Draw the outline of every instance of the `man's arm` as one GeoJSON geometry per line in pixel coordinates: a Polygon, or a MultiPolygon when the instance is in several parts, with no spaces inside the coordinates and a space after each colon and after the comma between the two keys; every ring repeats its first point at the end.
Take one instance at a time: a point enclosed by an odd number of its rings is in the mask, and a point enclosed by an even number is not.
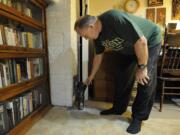
{"type": "Polygon", "coordinates": [[[99,54],[95,54],[93,61],[93,65],[92,68],[91,73],[86,81],[86,84],[89,85],[92,81],[94,79],[95,75],[97,72],[102,62],[103,57],[103,53],[99,54]]]}
{"type": "MultiPolygon", "coordinates": [[[[148,59],[148,50],[147,41],[145,37],[143,35],[135,44],[134,46],[135,52],[137,59],[138,65],[143,65],[141,64],[147,65],[148,59]]],[[[138,68],[136,74],[136,78],[137,82],[143,85],[148,83],[149,78],[147,72],[147,67],[146,67],[143,69],[138,68]]]]}
{"type": "Polygon", "coordinates": [[[144,36],[142,37],[135,43],[134,47],[136,56],[138,61],[138,65],[143,64],[147,65],[148,57],[148,50],[147,41],[145,37],[144,36]]]}

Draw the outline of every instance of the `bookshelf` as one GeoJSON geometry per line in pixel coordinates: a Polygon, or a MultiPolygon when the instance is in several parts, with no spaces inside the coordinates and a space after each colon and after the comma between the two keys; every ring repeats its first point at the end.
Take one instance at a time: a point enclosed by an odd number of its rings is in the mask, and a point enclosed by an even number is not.
{"type": "Polygon", "coordinates": [[[48,52],[47,43],[46,22],[45,9],[47,5],[44,0],[0,0],[0,134],[16,135],[25,134],[30,127],[36,122],[51,108],[50,103],[50,93],[48,52]]]}

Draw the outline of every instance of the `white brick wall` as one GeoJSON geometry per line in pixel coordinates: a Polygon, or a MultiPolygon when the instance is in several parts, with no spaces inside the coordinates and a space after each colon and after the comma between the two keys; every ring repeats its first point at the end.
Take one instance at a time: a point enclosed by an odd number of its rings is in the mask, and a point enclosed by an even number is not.
{"type": "Polygon", "coordinates": [[[52,0],[53,2],[52,4],[47,7],[47,23],[48,41],[50,72],[51,95],[52,103],[53,105],[68,106],[72,106],[73,79],[73,75],[75,75],[77,70],[77,36],[73,29],[73,26],[76,19],[76,0],[52,0]]]}

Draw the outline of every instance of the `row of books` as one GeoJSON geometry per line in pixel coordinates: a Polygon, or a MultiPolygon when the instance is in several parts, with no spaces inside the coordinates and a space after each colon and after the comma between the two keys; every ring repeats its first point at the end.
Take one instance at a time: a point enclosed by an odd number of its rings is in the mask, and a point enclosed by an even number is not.
{"type": "Polygon", "coordinates": [[[30,17],[32,17],[32,12],[30,8],[26,6],[27,5],[23,3],[25,3],[25,0],[0,0],[0,4],[1,3],[5,5],[16,9],[17,11],[22,12],[26,15],[30,17]]]}
{"type": "Polygon", "coordinates": [[[0,103],[0,135],[6,134],[9,130],[16,126],[18,123],[44,103],[43,100],[44,100],[43,96],[44,96],[45,91],[42,86],[41,88],[40,86],[35,88],[34,88],[30,90],[29,91],[11,99],[0,103]]]}
{"type": "Polygon", "coordinates": [[[27,80],[43,75],[43,59],[41,58],[20,58],[18,59],[6,59],[0,60],[0,88],[2,88],[14,83],[18,83],[27,80]]]}
{"type": "Polygon", "coordinates": [[[1,25],[0,26],[0,45],[16,46],[20,47],[35,48],[42,48],[42,36],[41,32],[24,32],[17,28],[12,28],[7,26],[1,25]]]}

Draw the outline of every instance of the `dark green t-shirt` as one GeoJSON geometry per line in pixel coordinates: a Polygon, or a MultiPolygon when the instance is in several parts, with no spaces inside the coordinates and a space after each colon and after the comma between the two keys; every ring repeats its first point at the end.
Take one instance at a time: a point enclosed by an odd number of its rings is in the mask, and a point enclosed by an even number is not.
{"type": "Polygon", "coordinates": [[[117,10],[110,10],[97,17],[101,20],[102,26],[102,30],[99,36],[95,41],[94,39],[95,44],[96,54],[100,54],[100,53],[104,52],[105,48],[107,48],[111,49],[115,51],[119,51],[124,54],[134,54],[134,48],[133,46],[140,37],[145,36],[148,42],[148,46],[149,48],[155,46],[161,42],[161,34],[160,29],[157,25],[150,21],[121,11],[117,10]]]}

